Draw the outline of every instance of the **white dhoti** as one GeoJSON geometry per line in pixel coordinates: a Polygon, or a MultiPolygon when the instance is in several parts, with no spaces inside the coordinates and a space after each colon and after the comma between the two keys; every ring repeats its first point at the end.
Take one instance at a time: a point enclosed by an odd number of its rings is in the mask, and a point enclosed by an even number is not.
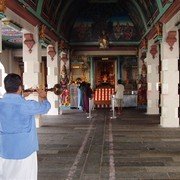
{"type": "Polygon", "coordinates": [[[0,180],[37,180],[37,152],[34,152],[34,153],[27,157],[28,158],[17,160],[9,159],[5,159],[0,157],[0,180]]]}

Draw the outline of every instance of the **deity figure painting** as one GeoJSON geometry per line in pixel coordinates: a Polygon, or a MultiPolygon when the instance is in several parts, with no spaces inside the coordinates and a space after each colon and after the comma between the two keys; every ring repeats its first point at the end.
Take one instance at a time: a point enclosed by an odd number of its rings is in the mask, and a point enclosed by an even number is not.
{"type": "Polygon", "coordinates": [[[61,104],[64,105],[69,105],[69,93],[68,86],[69,80],[67,74],[66,66],[64,64],[62,67],[60,78],[60,85],[61,85],[63,92],[62,90],[61,99],[61,104]]]}
{"type": "Polygon", "coordinates": [[[124,37],[126,40],[130,40],[132,38],[133,34],[133,26],[130,26],[128,22],[127,23],[124,29],[124,37]]]}
{"type": "Polygon", "coordinates": [[[103,29],[101,36],[99,38],[99,43],[100,49],[105,49],[109,47],[109,39],[107,35],[103,29]]]}
{"type": "Polygon", "coordinates": [[[140,76],[138,84],[139,84],[138,93],[138,100],[137,98],[138,102],[138,106],[146,106],[147,104],[147,68],[145,62],[144,64],[144,60],[143,62],[141,76],[140,76]]]}
{"type": "Polygon", "coordinates": [[[116,40],[122,39],[127,40],[131,40],[133,38],[134,32],[134,27],[132,23],[128,21],[125,23],[120,23],[119,20],[116,24],[115,23],[113,28],[114,34],[114,36],[116,40]]]}
{"type": "Polygon", "coordinates": [[[77,25],[76,31],[77,29],[78,38],[81,40],[85,39],[86,34],[88,29],[88,26],[85,24],[81,22],[81,23],[78,27],[77,25]]]}
{"type": "Polygon", "coordinates": [[[122,25],[121,27],[119,20],[116,25],[113,27],[114,33],[115,38],[118,40],[123,33],[122,30],[122,25]]]}

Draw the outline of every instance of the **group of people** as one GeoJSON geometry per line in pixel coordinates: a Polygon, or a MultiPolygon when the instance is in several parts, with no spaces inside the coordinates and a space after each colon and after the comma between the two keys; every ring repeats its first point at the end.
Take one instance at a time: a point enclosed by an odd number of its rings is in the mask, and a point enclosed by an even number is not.
{"type": "Polygon", "coordinates": [[[84,81],[80,83],[79,82],[78,100],[78,105],[79,109],[81,109],[87,113],[89,112],[89,98],[92,98],[93,92],[91,88],[90,83],[84,82],[84,81]]]}
{"type": "MultiPolygon", "coordinates": [[[[78,78],[75,83],[74,81],[73,81],[70,86],[70,96],[71,102],[70,100],[71,107],[78,107],[78,109],[82,110],[87,113],[89,113],[89,98],[92,99],[93,95],[93,91],[91,88],[90,83],[85,82],[78,78]]],[[[115,99],[117,110],[117,114],[120,115],[122,114],[123,101],[123,97],[125,88],[122,82],[123,81],[119,79],[117,82],[117,85],[115,91],[115,99]]]]}
{"type": "Polygon", "coordinates": [[[89,98],[92,98],[93,92],[91,88],[90,83],[88,83],[84,81],[82,81],[79,77],[76,81],[76,82],[73,81],[70,86],[70,102],[71,108],[77,108],[86,112],[87,114],[89,111],[89,98]]]}

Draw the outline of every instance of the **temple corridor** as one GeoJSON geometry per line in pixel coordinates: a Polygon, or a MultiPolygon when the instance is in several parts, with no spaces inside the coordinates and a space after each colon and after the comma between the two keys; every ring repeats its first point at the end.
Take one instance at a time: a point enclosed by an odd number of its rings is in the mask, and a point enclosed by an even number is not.
{"type": "Polygon", "coordinates": [[[39,180],[53,180],[72,179],[93,180],[100,179],[104,180],[108,179],[112,180],[117,179],[180,179],[180,128],[162,128],[159,124],[159,116],[155,115],[147,115],[139,110],[126,108],[122,116],[112,120],[110,119],[111,113],[108,109],[94,110],[93,113],[94,118],[90,120],[86,118],[87,114],[73,110],[67,112],[60,116],[43,116],[43,126],[38,129],[38,133],[40,145],[40,150],[38,154],[38,161],[39,171],[38,175],[39,180]]]}

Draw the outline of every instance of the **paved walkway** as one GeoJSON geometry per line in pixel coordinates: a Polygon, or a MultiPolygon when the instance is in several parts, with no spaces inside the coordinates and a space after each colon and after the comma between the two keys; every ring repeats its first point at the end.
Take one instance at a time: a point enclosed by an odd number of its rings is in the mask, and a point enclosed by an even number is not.
{"type": "Polygon", "coordinates": [[[126,109],[121,117],[114,120],[110,120],[111,112],[107,109],[103,110],[95,110],[93,113],[94,118],[91,120],[87,119],[85,113],[75,111],[59,116],[45,116],[43,120],[44,124],[38,131],[40,144],[40,150],[38,154],[39,164],[39,180],[107,180],[123,179],[124,180],[129,179],[133,180],[140,179],[180,179],[180,128],[161,128],[159,125],[159,116],[148,116],[141,112],[133,109],[126,109]]]}

